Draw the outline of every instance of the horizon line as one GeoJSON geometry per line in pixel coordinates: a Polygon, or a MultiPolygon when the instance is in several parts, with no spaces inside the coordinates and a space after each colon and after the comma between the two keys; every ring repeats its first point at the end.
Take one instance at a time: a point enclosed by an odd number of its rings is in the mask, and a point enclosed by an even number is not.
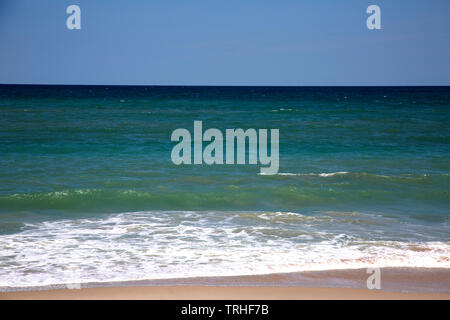
{"type": "Polygon", "coordinates": [[[334,87],[340,87],[344,88],[346,87],[350,88],[355,87],[450,87],[450,84],[446,85],[378,85],[214,85],[192,84],[125,84],[62,84],[44,83],[40,84],[32,83],[0,83],[0,86],[63,86],[94,87],[94,86],[101,87],[288,87],[295,88],[334,87]]]}

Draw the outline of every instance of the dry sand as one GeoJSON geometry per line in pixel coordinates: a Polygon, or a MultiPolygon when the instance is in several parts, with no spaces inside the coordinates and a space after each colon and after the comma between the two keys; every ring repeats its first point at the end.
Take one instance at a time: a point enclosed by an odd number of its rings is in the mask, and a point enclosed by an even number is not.
{"type": "Polygon", "coordinates": [[[223,300],[250,300],[254,299],[259,300],[271,300],[326,299],[340,300],[345,299],[375,299],[443,299],[447,300],[450,299],[450,294],[416,293],[404,293],[376,290],[341,288],[319,288],[297,287],[235,287],[213,286],[154,286],[152,287],[123,287],[101,288],[88,288],[77,290],[55,290],[0,293],[0,299],[35,299],[39,300],[54,299],[79,299],[83,300],[98,299],[114,299],[187,300],[212,300],[216,299],[223,300]]]}

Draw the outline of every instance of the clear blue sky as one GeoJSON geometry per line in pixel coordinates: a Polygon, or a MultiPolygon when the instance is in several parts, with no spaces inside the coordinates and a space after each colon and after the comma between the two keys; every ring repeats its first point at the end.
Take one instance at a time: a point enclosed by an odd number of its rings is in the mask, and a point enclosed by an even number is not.
{"type": "Polygon", "coordinates": [[[220,1],[172,0],[0,0],[0,83],[69,84],[220,85],[450,85],[450,0],[372,0],[368,1],[354,0],[226,0],[220,1]],[[366,7],[371,4],[380,5],[382,13],[382,29],[373,31],[366,28],[366,7]],[[82,29],[70,31],[66,27],[66,8],[72,4],[80,5],[82,12],[82,29]]]}

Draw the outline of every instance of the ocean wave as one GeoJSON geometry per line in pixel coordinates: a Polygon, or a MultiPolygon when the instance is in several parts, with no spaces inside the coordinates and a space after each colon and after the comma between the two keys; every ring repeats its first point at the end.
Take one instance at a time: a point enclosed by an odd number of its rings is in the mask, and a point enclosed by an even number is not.
{"type": "MultiPolygon", "coordinates": [[[[390,267],[450,268],[450,243],[441,241],[413,241],[375,240],[365,239],[355,233],[322,228],[326,221],[319,217],[309,217],[293,212],[239,212],[150,211],[115,214],[107,217],[37,222],[28,224],[27,229],[19,233],[0,236],[0,290],[10,287],[37,286],[58,284],[176,278],[206,276],[244,275],[317,270],[364,268],[369,266],[390,267]],[[278,218],[287,223],[294,223],[296,228],[273,228],[270,220],[278,218]],[[245,224],[248,215],[260,219],[260,223],[245,224]],[[300,224],[294,219],[303,219],[304,223],[300,224]]],[[[346,217],[361,217],[361,213],[341,213],[346,217]]]]}
{"type": "MultiPolygon", "coordinates": [[[[303,176],[320,177],[324,177],[345,176],[355,178],[373,178],[396,179],[415,180],[432,179],[442,177],[447,177],[450,175],[446,173],[436,174],[421,173],[415,174],[408,173],[392,175],[386,174],[379,174],[364,172],[356,172],[340,171],[335,172],[309,173],[278,172],[275,176],[303,176]]],[[[264,175],[263,173],[259,175],[264,175]]]]}
{"type": "Polygon", "coordinates": [[[157,184],[151,181],[134,185],[133,182],[110,182],[102,188],[90,188],[70,189],[48,192],[19,193],[0,196],[0,213],[47,210],[60,210],[78,212],[121,212],[157,209],[166,210],[280,210],[286,211],[321,206],[332,208],[337,205],[358,208],[369,204],[392,203],[409,200],[418,201],[427,206],[429,203],[447,205],[449,201],[446,187],[449,182],[449,175],[406,175],[386,176],[377,174],[337,171],[335,172],[309,173],[298,173],[284,172],[271,176],[254,176],[244,179],[237,178],[231,184],[219,179],[192,177],[171,178],[170,183],[175,183],[177,187],[168,187],[164,181],[157,184]]]}
{"type": "Polygon", "coordinates": [[[340,172],[322,173],[278,173],[278,175],[283,176],[313,176],[328,177],[338,175],[344,175],[350,173],[345,171],[340,171],[340,172]]]}
{"type": "Polygon", "coordinates": [[[283,112],[289,113],[287,112],[297,111],[297,109],[287,108],[280,108],[278,109],[274,109],[269,112],[278,112],[285,113],[283,112]]]}

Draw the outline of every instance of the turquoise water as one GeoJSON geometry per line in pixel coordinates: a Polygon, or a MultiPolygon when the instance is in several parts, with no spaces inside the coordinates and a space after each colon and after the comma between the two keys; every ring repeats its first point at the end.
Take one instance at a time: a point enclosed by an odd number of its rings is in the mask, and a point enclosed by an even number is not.
{"type": "Polygon", "coordinates": [[[450,267],[450,87],[297,88],[293,87],[152,87],[0,86],[0,286],[20,286],[67,282],[74,269],[79,271],[81,282],[142,279],[204,275],[247,274],[365,266],[369,265],[390,266],[450,267]],[[277,175],[259,175],[260,165],[173,165],[170,156],[173,145],[169,136],[177,128],[193,129],[194,120],[202,120],[204,129],[253,128],[280,129],[280,169],[277,175]]]}

